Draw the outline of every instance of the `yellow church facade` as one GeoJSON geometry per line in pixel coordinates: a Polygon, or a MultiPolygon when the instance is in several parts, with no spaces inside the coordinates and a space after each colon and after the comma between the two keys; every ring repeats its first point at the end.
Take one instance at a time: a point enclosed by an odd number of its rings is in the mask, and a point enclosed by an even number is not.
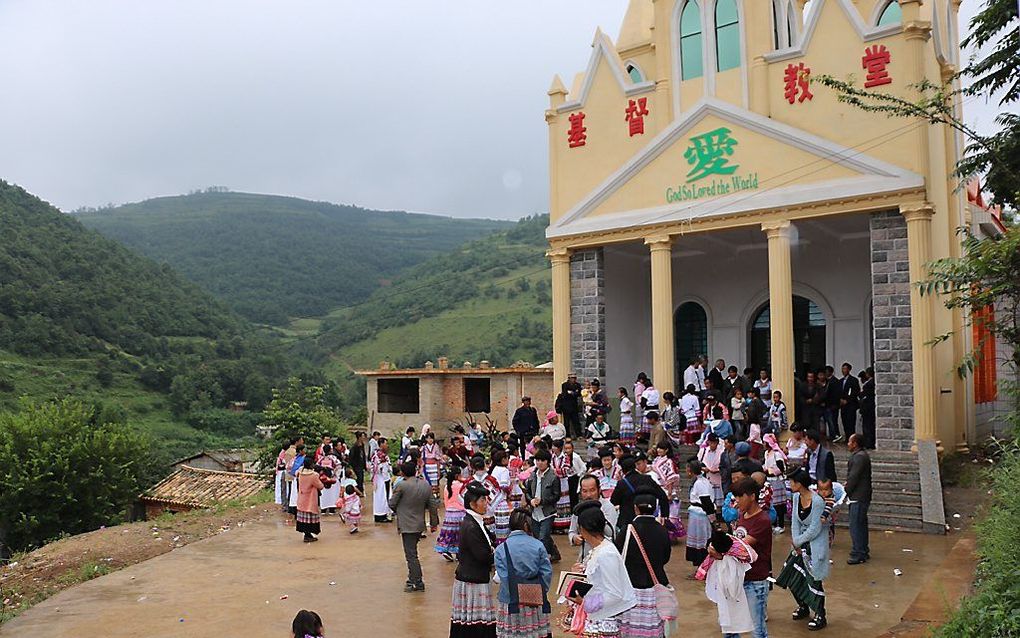
{"type": "Polygon", "coordinates": [[[935,440],[948,450],[974,443],[974,396],[970,382],[955,375],[955,365],[971,346],[962,316],[913,288],[931,259],[960,254],[957,228],[968,224],[968,200],[952,174],[964,142],[948,127],[871,113],[838,102],[834,92],[811,80],[823,74],[854,79],[858,86],[911,98],[919,80],[950,81],[959,66],[958,1],[938,0],[631,0],[617,39],[596,31],[588,67],[568,84],[556,77],[549,91],[550,223],[547,233],[552,270],[554,380],[560,384],[570,372],[629,389],[637,372],[647,371],[660,391],[681,389],[683,370],[695,355],[768,372],[794,412],[794,379],[824,364],[875,367],[878,447],[908,450],[919,440],[935,440]],[[954,336],[932,345],[945,332],[954,336]]]}

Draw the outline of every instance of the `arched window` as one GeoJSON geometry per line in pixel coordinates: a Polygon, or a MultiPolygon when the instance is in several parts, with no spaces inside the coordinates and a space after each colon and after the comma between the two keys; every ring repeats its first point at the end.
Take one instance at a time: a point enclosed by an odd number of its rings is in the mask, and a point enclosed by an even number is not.
{"type": "Polygon", "coordinates": [[[877,26],[884,26],[892,24],[899,24],[902,20],[902,12],[898,0],[892,0],[885,8],[882,13],[877,22],[877,26]]]}
{"type": "Polygon", "coordinates": [[[792,47],[796,45],[798,29],[797,24],[797,13],[792,1],[787,4],[787,39],[788,45],[792,47]]]}
{"type": "MultiPolygon", "coordinates": [[[[826,365],[826,323],[824,315],[818,305],[808,299],[794,295],[793,300],[793,325],[795,374],[801,379],[808,370],[813,370],[826,365]]],[[[770,307],[767,302],[752,318],[749,328],[750,356],[749,366],[756,369],[771,369],[770,307]]]]}
{"type": "Polygon", "coordinates": [[[685,302],[677,309],[674,318],[676,370],[684,370],[696,356],[708,354],[708,335],[707,316],[703,307],[695,302],[685,302]]]}
{"type": "Polygon", "coordinates": [[[632,82],[636,84],[644,82],[644,78],[642,72],[636,65],[632,64],[626,64],[626,70],[632,82]]]}
{"type": "Polygon", "coordinates": [[[807,0],[804,5],[802,11],[803,23],[806,24],[810,13],[814,3],[814,0],[807,0]]]}
{"type": "Polygon", "coordinates": [[[686,80],[701,77],[703,73],[703,66],[701,12],[696,0],[687,0],[680,17],[680,45],[681,67],[681,79],[686,80]]]}
{"type": "Polygon", "coordinates": [[[740,46],[739,19],[735,0],[718,0],[716,5],[715,18],[716,54],[717,70],[721,72],[740,66],[740,46]]]}
{"type": "Polygon", "coordinates": [[[784,48],[780,35],[780,26],[781,22],[780,17],[780,9],[777,0],[773,0],[772,5],[773,29],[774,49],[780,49],[784,48]]]}

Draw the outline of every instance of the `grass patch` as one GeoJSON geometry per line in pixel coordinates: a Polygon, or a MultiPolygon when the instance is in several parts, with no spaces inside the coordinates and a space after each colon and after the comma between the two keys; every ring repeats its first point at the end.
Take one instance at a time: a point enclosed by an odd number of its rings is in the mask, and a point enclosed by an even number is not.
{"type": "Polygon", "coordinates": [[[108,564],[101,562],[88,562],[66,572],[57,579],[60,584],[66,586],[70,586],[82,583],[107,574],[112,571],[108,564]]]}

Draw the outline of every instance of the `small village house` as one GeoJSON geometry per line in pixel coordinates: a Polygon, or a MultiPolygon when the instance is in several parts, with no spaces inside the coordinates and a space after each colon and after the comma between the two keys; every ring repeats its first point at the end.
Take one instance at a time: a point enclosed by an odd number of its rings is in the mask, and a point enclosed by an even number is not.
{"type": "Polygon", "coordinates": [[[211,507],[217,504],[251,497],[270,487],[270,481],[268,475],[239,472],[230,472],[196,468],[185,465],[180,467],[166,478],[144,492],[139,498],[139,503],[144,509],[146,519],[154,518],[166,512],[176,513],[211,507]]]}

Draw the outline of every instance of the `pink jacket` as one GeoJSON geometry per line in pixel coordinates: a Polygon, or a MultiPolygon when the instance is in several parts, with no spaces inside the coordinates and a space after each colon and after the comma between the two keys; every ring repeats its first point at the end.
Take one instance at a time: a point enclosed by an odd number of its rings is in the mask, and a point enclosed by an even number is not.
{"type": "Polygon", "coordinates": [[[298,485],[297,510],[302,512],[319,513],[319,490],[324,489],[324,485],[320,479],[318,473],[308,470],[301,470],[298,474],[298,485]]]}

